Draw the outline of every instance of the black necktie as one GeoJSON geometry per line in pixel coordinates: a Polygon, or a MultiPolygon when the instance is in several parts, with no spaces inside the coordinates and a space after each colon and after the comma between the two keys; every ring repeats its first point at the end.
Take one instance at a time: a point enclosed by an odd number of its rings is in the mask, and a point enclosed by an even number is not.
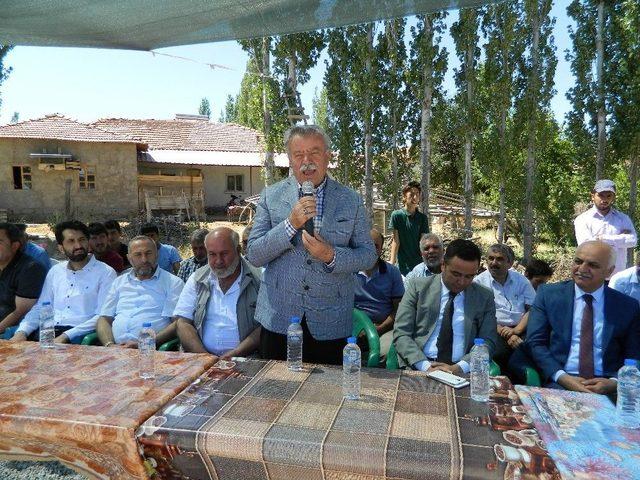
{"type": "Polygon", "coordinates": [[[453,331],[452,324],[454,309],[454,299],[457,293],[449,292],[449,297],[444,310],[441,328],[437,340],[436,344],[438,352],[437,359],[438,362],[442,362],[448,364],[452,363],[453,331]]]}

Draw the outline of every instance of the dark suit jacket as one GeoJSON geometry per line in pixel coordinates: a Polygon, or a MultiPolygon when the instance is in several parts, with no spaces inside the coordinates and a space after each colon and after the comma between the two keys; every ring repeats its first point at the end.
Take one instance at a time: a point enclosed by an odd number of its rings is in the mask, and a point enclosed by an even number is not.
{"type": "MultiPolygon", "coordinates": [[[[571,344],[575,290],[573,280],[540,286],[530,313],[526,340],[522,345],[547,383],[557,371],[564,369],[570,350],[571,344]]],[[[603,347],[603,377],[615,377],[625,358],[640,358],[640,307],[637,301],[630,297],[605,286],[604,293],[604,323],[602,343],[603,347]]]]}
{"type": "MultiPolygon", "coordinates": [[[[412,278],[405,284],[405,293],[397,311],[394,326],[394,342],[401,366],[412,366],[416,363],[427,359],[423,351],[424,346],[434,331],[440,313],[440,300],[442,289],[441,274],[426,277],[412,278]]],[[[464,292],[465,338],[465,354],[461,359],[470,362],[470,352],[475,338],[483,338],[492,357],[495,350],[497,332],[494,297],[493,292],[476,283],[472,283],[464,292]]]]}

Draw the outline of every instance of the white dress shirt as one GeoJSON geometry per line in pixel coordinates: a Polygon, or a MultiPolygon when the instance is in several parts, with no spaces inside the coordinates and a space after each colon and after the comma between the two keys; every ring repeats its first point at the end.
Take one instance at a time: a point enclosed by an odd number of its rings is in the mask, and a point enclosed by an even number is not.
{"type": "Polygon", "coordinates": [[[609,287],[621,292],[635,299],[640,303],[640,267],[634,266],[630,268],[617,273],[612,276],[609,283],[609,287]]]}
{"type": "Polygon", "coordinates": [[[497,324],[512,327],[517,325],[525,312],[525,305],[532,305],[535,298],[535,290],[529,281],[525,276],[514,270],[508,270],[506,281],[503,285],[496,281],[489,270],[486,270],[475,277],[473,281],[493,291],[496,308],[496,316],[497,324]]]}
{"type": "MultiPolygon", "coordinates": [[[[454,299],[453,304],[454,311],[452,321],[453,336],[452,359],[462,370],[465,374],[469,372],[469,364],[465,361],[459,360],[465,355],[464,321],[464,291],[457,294],[454,299]]],[[[439,315],[433,331],[423,348],[423,352],[428,358],[435,359],[438,354],[437,341],[442,325],[444,312],[449,296],[449,290],[444,284],[441,278],[441,291],[439,315]]],[[[414,367],[418,370],[426,371],[430,368],[431,363],[428,359],[415,363],[414,367]]]]}
{"type": "MultiPolygon", "coordinates": [[[[574,291],[574,306],[571,341],[571,346],[564,369],[557,372],[552,376],[555,383],[563,373],[567,373],[578,376],[579,367],[580,334],[583,314],[586,303],[583,297],[586,292],[583,291],[575,284],[574,291]]],[[[592,303],[593,309],[593,347],[594,373],[595,377],[601,377],[603,372],[603,350],[602,339],[604,327],[604,285],[592,293],[593,299],[592,303]]]]}
{"type": "Polygon", "coordinates": [[[75,271],[68,268],[68,261],[61,262],[53,266],[49,271],[46,277],[41,294],[36,304],[25,317],[22,321],[17,331],[28,335],[39,328],[39,312],[43,302],[50,302],[54,311],[55,325],[73,327],[65,332],[70,341],[79,336],[83,336],[95,330],[95,326],[102,305],[111,286],[117,275],[114,269],[90,255],[89,261],[81,270],[75,271]]]}
{"type": "Polygon", "coordinates": [[[112,329],[115,343],[121,343],[137,340],[140,331],[144,323],[151,323],[152,327],[157,333],[170,324],[171,318],[184,284],[180,278],[158,267],[150,279],[141,280],[137,278],[132,270],[120,276],[113,282],[100,312],[101,315],[113,318],[112,329]]]}
{"type": "MultiPolygon", "coordinates": [[[[240,342],[236,311],[238,301],[240,294],[240,284],[243,277],[242,268],[240,274],[226,293],[221,290],[216,276],[210,273],[210,296],[207,306],[206,315],[203,324],[202,343],[207,351],[216,355],[221,355],[236,347],[240,342]]],[[[197,300],[196,285],[193,274],[186,282],[174,311],[174,316],[180,316],[193,321],[197,300]]]]}
{"type": "Polygon", "coordinates": [[[616,262],[613,274],[625,269],[627,260],[627,249],[635,247],[637,243],[637,235],[631,219],[625,214],[613,208],[605,216],[601,215],[594,206],[577,217],[574,221],[576,239],[578,245],[590,240],[595,240],[599,238],[604,242],[614,247],[616,254],[616,262]],[[628,230],[631,233],[620,233],[624,230],[628,230]]]}

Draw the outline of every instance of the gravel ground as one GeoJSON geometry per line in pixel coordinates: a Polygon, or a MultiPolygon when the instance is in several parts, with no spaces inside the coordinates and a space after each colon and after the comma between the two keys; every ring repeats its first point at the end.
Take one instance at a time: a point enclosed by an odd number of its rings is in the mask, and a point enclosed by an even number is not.
{"type": "Polygon", "coordinates": [[[65,480],[84,480],[88,478],[64,466],[60,463],[51,461],[47,462],[9,461],[8,461],[0,462],[0,479],[5,480],[56,480],[60,479],[65,480]]]}

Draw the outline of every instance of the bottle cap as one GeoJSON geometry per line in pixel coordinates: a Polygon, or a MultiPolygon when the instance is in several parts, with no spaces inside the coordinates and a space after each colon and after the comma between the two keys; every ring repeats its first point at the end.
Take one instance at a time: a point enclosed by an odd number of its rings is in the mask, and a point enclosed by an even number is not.
{"type": "Polygon", "coordinates": [[[475,338],[474,341],[474,345],[484,345],[485,343],[484,339],[480,338],[475,338]]]}
{"type": "Polygon", "coordinates": [[[356,344],[356,337],[352,336],[350,337],[348,337],[347,342],[350,344],[356,344]]]}
{"type": "Polygon", "coordinates": [[[624,366],[633,366],[637,367],[638,365],[638,360],[632,359],[625,359],[624,364],[624,366]]]}
{"type": "Polygon", "coordinates": [[[296,316],[292,316],[290,319],[290,322],[291,324],[296,323],[300,323],[301,321],[300,317],[296,316]]]}
{"type": "Polygon", "coordinates": [[[152,324],[150,322],[147,322],[143,323],[143,328],[151,328],[152,324]]]}

